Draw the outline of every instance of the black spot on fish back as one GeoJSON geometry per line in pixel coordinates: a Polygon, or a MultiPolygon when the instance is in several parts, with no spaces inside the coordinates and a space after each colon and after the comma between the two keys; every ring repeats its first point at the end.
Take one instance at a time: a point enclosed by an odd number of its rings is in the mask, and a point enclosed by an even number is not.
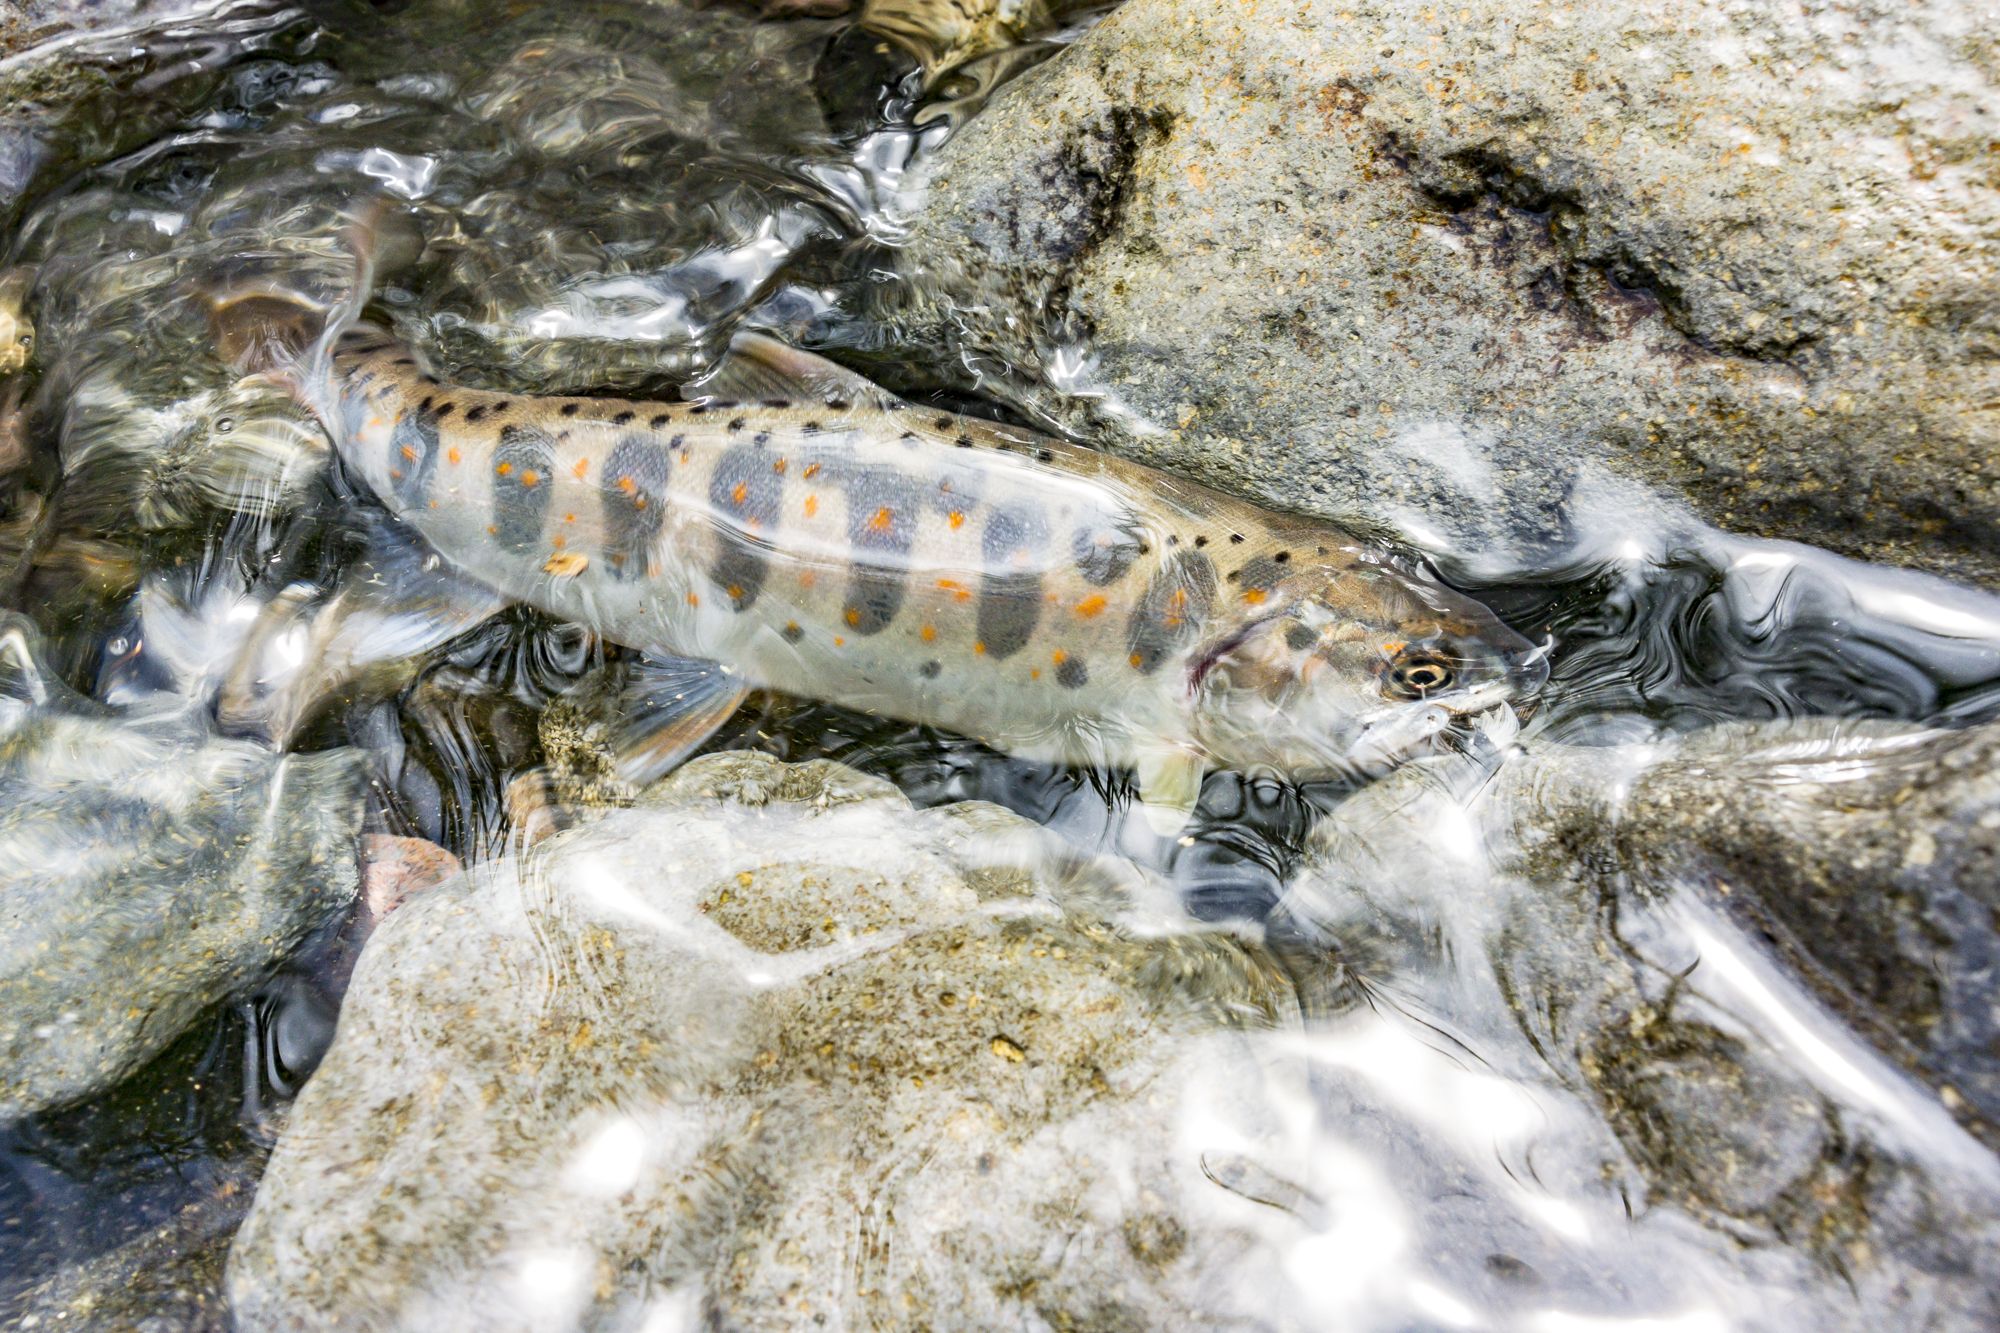
{"type": "Polygon", "coordinates": [[[1021,507],[1004,507],[993,511],[982,533],[981,546],[983,568],[977,612],[977,636],[988,655],[1002,660],[1026,646],[1034,631],[1042,609],[1042,580],[1036,566],[1049,535],[1041,515],[1021,507]]]}
{"type": "Polygon", "coordinates": [[[427,411],[407,411],[397,422],[390,436],[389,474],[396,501],[406,509],[422,508],[427,502],[440,451],[437,419],[427,411]]]}
{"type": "Polygon", "coordinates": [[[756,600],[768,575],[768,541],[778,522],[785,479],[771,470],[760,451],[746,443],[728,449],[718,460],[709,482],[709,498],[717,517],[716,549],[708,576],[738,612],[748,609],[756,600]]]}
{"type": "Polygon", "coordinates": [[[669,449],[646,435],[628,434],[617,440],[606,462],[600,496],[607,559],[613,577],[622,581],[643,576],[664,518],[671,463],[669,449]]]}
{"type": "Polygon", "coordinates": [[[1103,587],[1122,577],[1146,549],[1132,520],[1128,519],[1118,524],[1091,524],[1077,528],[1072,535],[1072,557],[1079,573],[1090,585],[1103,587]]]}
{"type": "Polygon", "coordinates": [[[1196,639],[1213,606],[1218,584],[1214,567],[1205,555],[1181,550],[1154,575],[1127,622],[1127,644],[1131,665],[1142,674],[1152,674],[1164,660],[1196,639]]]}
{"type": "Polygon", "coordinates": [[[492,510],[496,541],[502,548],[518,554],[538,551],[543,541],[543,531],[552,493],[553,443],[545,433],[531,428],[507,426],[501,430],[494,457],[492,510]]]}
{"type": "Polygon", "coordinates": [[[843,613],[844,622],[858,635],[874,635],[888,626],[900,612],[905,596],[909,555],[925,491],[908,478],[877,468],[861,468],[842,478],[845,484],[852,566],[843,613]]]}

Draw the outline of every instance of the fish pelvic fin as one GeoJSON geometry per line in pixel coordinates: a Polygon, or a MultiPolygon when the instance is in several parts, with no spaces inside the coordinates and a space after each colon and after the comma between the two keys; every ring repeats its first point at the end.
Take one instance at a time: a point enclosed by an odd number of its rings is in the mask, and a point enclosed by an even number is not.
{"type": "Polygon", "coordinates": [[[636,787],[644,787],[678,766],[729,720],[750,691],[727,667],[711,660],[648,655],[632,665],[628,680],[617,701],[618,718],[611,735],[612,758],[619,779],[636,787]]]}

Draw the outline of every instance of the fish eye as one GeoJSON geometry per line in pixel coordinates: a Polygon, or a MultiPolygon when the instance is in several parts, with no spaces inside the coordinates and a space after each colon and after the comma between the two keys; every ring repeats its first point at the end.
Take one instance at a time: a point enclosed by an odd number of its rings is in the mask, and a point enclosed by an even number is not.
{"type": "Polygon", "coordinates": [[[1405,655],[1393,663],[1385,679],[1385,691],[1401,698],[1418,698],[1449,687],[1456,674],[1448,662],[1432,654],[1419,652],[1405,655]]]}

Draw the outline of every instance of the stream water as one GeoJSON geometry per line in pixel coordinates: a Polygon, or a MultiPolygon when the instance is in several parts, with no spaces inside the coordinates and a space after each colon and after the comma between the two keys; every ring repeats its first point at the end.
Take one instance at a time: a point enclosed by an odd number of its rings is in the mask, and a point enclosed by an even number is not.
{"type": "MultiPolygon", "coordinates": [[[[513,783],[545,762],[550,705],[620,660],[620,649],[519,609],[434,644],[410,618],[342,599],[373,516],[328,479],[313,425],[277,391],[241,382],[214,351],[201,292],[247,274],[336,287],[343,277],[342,217],[356,200],[386,194],[408,205],[419,232],[379,302],[450,379],[515,392],[670,392],[749,323],[844,358],[920,401],[1004,416],[945,388],[944,349],[893,344],[876,316],[893,284],[907,169],[1000,84],[1072,41],[1091,14],[938,75],[848,18],[764,17],[748,4],[238,4],[134,37],[102,55],[117,96],[77,102],[0,233],[0,269],[18,270],[37,339],[16,421],[26,451],[0,480],[0,604],[38,627],[48,668],[76,693],[123,710],[183,697],[253,735],[279,710],[295,751],[359,746],[375,759],[368,827],[433,840],[470,864],[507,850],[513,783]],[[229,676],[256,625],[348,631],[358,650],[304,696],[273,704],[229,676]]],[[[1571,900],[1451,847],[1447,776],[1366,816],[1350,788],[1296,789],[1267,776],[1212,773],[1186,838],[1148,838],[1127,818],[1128,779],[1022,762],[959,738],[811,702],[756,695],[707,747],[836,760],[889,779],[920,805],[981,798],[1163,873],[1197,917],[1263,924],[1287,948],[1337,952],[1347,989],[1308,1000],[1314,1158],[1350,1201],[1286,1266],[1322,1327],[1648,1329],[1865,1327],[1892,1308],[1920,1327],[1976,1327],[1981,1261],[1953,1247],[1992,1221],[2000,1170],[1918,1087],[1852,1036],[1770,957],[1689,899],[1571,900]],[[1735,1080],[1711,1118],[1756,1112],[1763,1095],[1807,1098],[1811,1127],[1769,1116],[1731,1140],[1676,1137],[1675,1083],[1735,1080]],[[1688,1157],[1725,1151],[1820,1162],[1812,1179],[1723,1199],[1688,1157]],[[1870,1171],[1907,1182],[1857,1221],[1836,1207],[1870,1171]],[[1599,1029],[1610,975],[1644,1001],[1599,1029]],[[1906,1251],[1861,1277],[1866,1245],[1906,1251]],[[1724,1072],[1723,1046],[1761,1054],[1724,1072]]],[[[1554,638],[1553,675],[1523,746],[1592,746],[1612,755],[1733,720],[1886,719],[1956,728],[2000,714],[2000,603],[1937,581],[1627,513],[1623,549],[1470,589],[1521,631],[1554,638]]],[[[220,1006],[113,1092],[0,1129],[0,1311],[58,1272],[178,1217],[209,1281],[292,1099],[332,1039],[344,974],[335,922],[244,998],[220,1006]]]]}

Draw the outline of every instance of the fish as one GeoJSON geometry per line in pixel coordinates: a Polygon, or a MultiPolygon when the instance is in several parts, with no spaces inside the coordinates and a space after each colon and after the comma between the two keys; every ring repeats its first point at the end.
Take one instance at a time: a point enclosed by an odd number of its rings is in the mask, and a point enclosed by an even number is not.
{"type": "Polygon", "coordinates": [[[1029,760],[1135,771],[1146,821],[1164,834],[1184,827],[1209,769],[1273,770],[1296,781],[1374,776],[1433,746],[1462,719],[1529,703],[1547,678],[1546,651],[1420,565],[1338,526],[1269,511],[1171,474],[1030,430],[904,401],[841,365],[756,331],[739,332],[717,366],[674,401],[513,394],[446,383],[386,327],[347,315],[304,344],[308,320],[257,293],[217,302],[219,336],[244,365],[278,376],[320,418],[343,466],[457,575],[654,657],[656,670],[629,706],[631,768],[663,773],[721,725],[754,687],[953,731],[1029,760]]]}

